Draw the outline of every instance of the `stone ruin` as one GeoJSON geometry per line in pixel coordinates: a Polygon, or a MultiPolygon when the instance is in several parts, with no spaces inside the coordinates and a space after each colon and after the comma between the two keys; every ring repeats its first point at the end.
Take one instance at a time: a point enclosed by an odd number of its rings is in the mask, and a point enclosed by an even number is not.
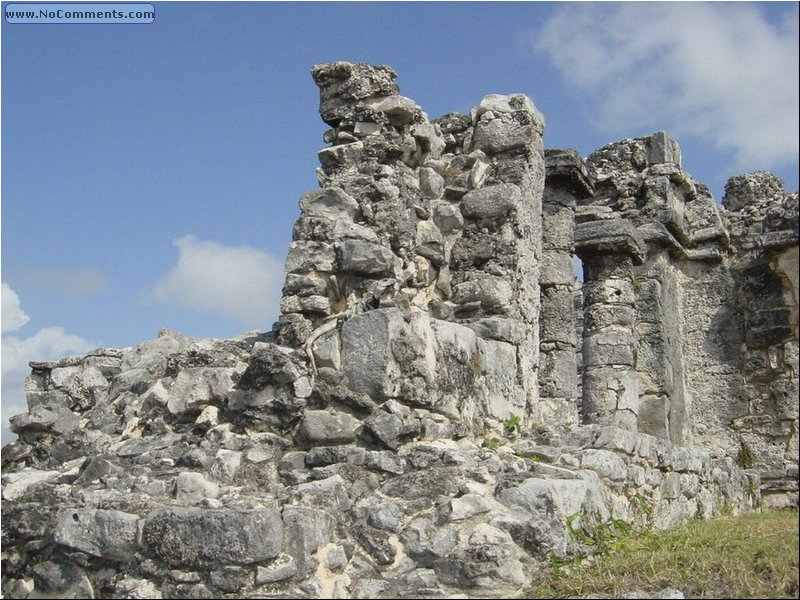
{"type": "Polygon", "coordinates": [[[6,597],[157,598],[163,597],[366,598],[508,597],[537,582],[551,559],[566,560],[587,550],[571,533],[615,520],[662,529],[689,518],[798,504],[798,195],[785,192],[780,179],[763,172],[731,178],[720,207],[704,186],[682,170],[679,145],[663,132],[602,147],[584,160],[573,150],[544,150],[544,117],[524,94],[486,96],[469,115],[451,113],[432,121],[413,101],[400,95],[390,67],[340,62],[313,67],[328,146],[319,152],[318,189],[303,196],[288,255],[280,319],[269,333],[252,333],[228,340],[192,339],[168,330],[135,348],[104,349],[50,363],[34,363],[26,384],[29,412],[11,419],[19,440],[3,448],[3,593],[6,597]],[[573,257],[583,263],[583,284],[574,277],[573,257]]]}

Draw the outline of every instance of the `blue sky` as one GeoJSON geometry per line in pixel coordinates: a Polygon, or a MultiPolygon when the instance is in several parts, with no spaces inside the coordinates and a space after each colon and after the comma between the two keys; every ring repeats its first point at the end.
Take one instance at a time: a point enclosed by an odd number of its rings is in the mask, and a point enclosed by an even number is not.
{"type": "Polygon", "coordinates": [[[97,347],[136,345],[166,326],[190,335],[226,337],[251,329],[269,329],[277,314],[284,261],[301,195],[317,186],[314,173],[325,127],[317,115],[318,95],[309,73],[314,63],[347,60],[389,64],[397,70],[401,93],[416,100],[432,119],[452,110],[466,112],[487,93],[527,93],[547,118],[546,147],[574,147],[584,155],[609,142],[665,129],[681,142],[685,168],[720,198],[728,176],[764,168],[780,175],[792,191],[798,189],[798,3],[789,3],[385,3],[156,3],[152,25],[23,25],[2,23],[2,395],[4,420],[25,407],[21,387],[28,360],[52,358],[97,347]]]}

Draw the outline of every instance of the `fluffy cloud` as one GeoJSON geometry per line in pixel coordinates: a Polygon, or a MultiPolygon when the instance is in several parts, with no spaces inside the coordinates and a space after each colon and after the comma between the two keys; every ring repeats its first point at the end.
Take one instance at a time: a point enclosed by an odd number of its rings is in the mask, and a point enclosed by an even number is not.
{"type": "Polygon", "coordinates": [[[2,333],[9,331],[14,331],[26,324],[29,320],[28,315],[21,309],[19,297],[4,281],[2,284],[2,312],[0,320],[2,323],[2,333]]]}
{"type": "Polygon", "coordinates": [[[676,136],[698,136],[714,143],[719,149],[732,149],[741,168],[771,168],[797,160],[799,135],[798,52],[798,4],[787,4],[780,21],[770,23],[757,5],[733,3],[583,3],[559,6],[532,39],[536,49],[548,55],[568,83],[582,90],[597,108],[597,125],[610,132],[619,129],[667,129],[676,136]]]}
{"type": "Polygon", "coordinates": [[[284,274],[282,262],[266,252],[246,246],[231,247],[212,241],[201,241],[192,236],[185,236],[173,242],[179,252],[178,263],[155,286],[151,296],[157,301],[171,303],[204,311],[217,312],[234,318],[246,327],[264,328],[277,311],[284,274]]]}
{"type": "Polygon", "coordinates": [[[33,335],[25,338],[4,334],[22,327],[29,319],[21,308],[18,296],[7,284],[2,283],[2,317],[3,327],[2,348],[2,444],[9,443],[13,438],[8,425],[8,417],[28,410],[24,392],[24,381],[30,370],[27,363],[34,360],[41,361],[54,360],[69,354],[80,354],[88,351],[96,346],[79,336],[70,334],[60,327],[49,327],[41,329],[33,335]]]}

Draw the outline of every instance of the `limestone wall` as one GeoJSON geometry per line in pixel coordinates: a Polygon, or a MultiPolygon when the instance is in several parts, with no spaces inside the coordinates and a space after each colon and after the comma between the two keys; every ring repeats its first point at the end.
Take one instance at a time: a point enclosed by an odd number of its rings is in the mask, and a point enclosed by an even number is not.
{"type": "Polygon", "coordinates": [[[423,407],[475,429],[494,428],[513,415],[526,418],[536,406],[539,344],[539,280],[544,163],[541,137],[545,120],[526,96],[487,96],[469,116],[452,113],[432,122],[414,101],[399,95],[391,68],[347,63],[316,66],[312,74],[321,91],[321,117],[332,127],[323,137],[333,144],[319,152],[321,187],[300,199],[301,215],[296,224],[289,253],[278,339],[289,346],[304,347],[314,356],[321,380],[344,376],[340,384],[379,403],[393,398],[408,406],[423,407]]]}
{"type": "Polygon", "coordinates": [[[756,475],[743,472],[731,458],[715,459],[705,452],[674,446],[666,440],[613,427],[571,425],[530,427],[489,444],[449,429],[447,418],[389,400],[363,425],[341,411],[311,410],[293,430],[284,432],[278,418],[290,398],[302,402],[308,373],[297,356],[256,336],[225,340],[196,340],[167,331],[135,348],[105,350],[52,363],[36,363],[30,385],[32,410],[13,424],[23,440],[3,449],[3,594],[7,597],[103,597],[136,598],[236,597],[355,598],[437,597],[457,593],[483,597],[510,597],[532,585],[553,556],[565,560],[590,551],[569,530],[609,527],[612,515],[640,527],[666,528],[685,519],[752,510],[760,499],[756,475]]]}

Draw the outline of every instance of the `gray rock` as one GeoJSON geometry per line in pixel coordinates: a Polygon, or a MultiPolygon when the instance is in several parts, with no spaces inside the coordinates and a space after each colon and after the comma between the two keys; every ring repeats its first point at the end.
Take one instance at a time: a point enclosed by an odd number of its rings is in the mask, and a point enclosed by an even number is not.
{"type": "Polygon", "coordinates": [[[209,583],[213,586],[225,592],[231,593],[240,592],[245,588],[252,585],[254,580],[254,575],[252,569],[234,566],[228,566],[220,569],[213,570],[209,572],[209,583]]]}
{"type": "Polygon", "coordinates": [[[137,542],[139,519],[137,515],[117,511],[78,508],[63,510],[59,513],[52,537],[56,543],[108,560],[127,562],[131,560],[138,547],[137,542]]]}
{"type": "Polygon", "coordinates": [[[381,245],[360,240],[345,240],[341,246],[341,267],[342,271],[372,275],[392,273],[396,259],[391,250],[381,245]]]}
{"type": "Polygon", "coordinates": [[[76,598],[94,598],[94,589],[84,570],[70,563],[52,560],[47,560],[34,565],[31,570],[36,589],[43,597],[76,598]]]}
{"type": "Polygon", "coordinates": [[[250,564],[276,557],[280,554],[284,539],[280,512],[276,509],[242,510],[218,510],[176,507],[157,510],[148,515],[145,521],[142,536],[143,544],[148,551],[172,567],[185,567],[203,568],[209,565],[250,564]]]}
{"type": "Polygon", "coordinates": [[[130,577],[126,577],[118,582],[115,587],[115,591],[120,597],[136,599],[159,599],[164,597],[161,592],[154,582],[146,579],[130,577]]]}
{"type": "Polygon", "coordinates": [[[30,468],[26,468],[22,470],[14,473],[4,473],[2,476],[2,498],[5,500],[15,500],[21,497],[30,489],[38,484],[54,480],[60,475],[60,471],[44,471],[30,468]]]}
{"type": "Polygon", "coordinates": [[[470,493],[464,495],[450,500],[449,507],[449,519],[452,521],[460,521],[491,510],[491,506],[487,500],[478,494],[470,493]]]}
{"type": "Polygon", "coordinates": [[[217,451],[213,464],[210,466],[210,472],[212,476],[221,481],[229,482],[233,480],[240,468],[242,457],[242,452],[223,449],[217,451]]]}
{"type": "Polygon", "coordinates": [[[282,554],[267,566],[258,566],[256,571],[255,580],[256,585],[262,585],[285,580],[294,577],[298,572],[297,564],[292,556],[286,554],[282,554]]]}
{"type": "Polygon", "coordinates": [[[306,410],[295,436],[296,442],[302,446],[328,445],[345,444],[353,442],[356,437],[356,431],[360,424],[358,420],[346,413],[334,413],[318,410],[306,410]]]}
{"type": "Polygon", "coordinates": [[[359,212],[358,204],[355,200],[340,189],[336,188],[326,188],[307,193],[300,200],[300,207],[304,215],[314,217],[321,217],[333,220],[337,220],[343,218],[353,220],[359,212]]]}
{"type": "Polygon", "coordinates": [[[521,195],[520,188],[513,184],[499,184],[471,191],[464,196],[461,203],[461,210],[465,218],[480,219],[487,219],[504,217],[517,208],[521,201],[521,195]]]}
{"type": "Polygon", "coordinates": [[[175,484],[175,499],[184,504],[193,504],[207,498],[217,498],[220,492],[219,487],[216,483],[208,481],[201,473],[191,472],[186,471],[181,473],[176,477],[175,484]]]}
{"type": "Polygon", "coordinates": [[[337,474],[322,480],[299,484],[294,489],[295,493],[302,499],[304,503],[311,505],[328,507],[331,511],[344,512],[349,510],[352,504],[347,490],[348,488],[343,478],[337,474]]]}
{"type": "Polygon", "coordinates": [[[300,506],[286,506],[283,510],[283,519],[285,530],[284,551],[292,557],[299,573],[306,574],[316,569],[317,562],[314,556],[315,551],[330,540],[336,525],[336,519],[326,511],[300,506]]]}
{"type": "Polygon", "coordinates": [[[427,167],[420,168],[420,190],[425,197],[433,199],[441,198],[444,191],[444,180],[434,169],[427,167]]]}

